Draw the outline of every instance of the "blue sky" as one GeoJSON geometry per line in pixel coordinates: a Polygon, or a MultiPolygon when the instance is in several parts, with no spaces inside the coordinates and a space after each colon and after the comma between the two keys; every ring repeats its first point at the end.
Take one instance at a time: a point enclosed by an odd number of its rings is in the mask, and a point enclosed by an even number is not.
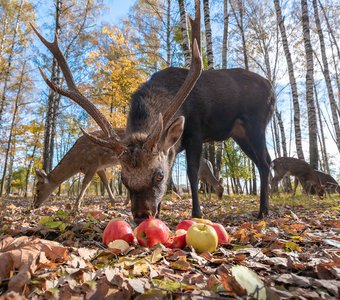
{"type": "Polygon", "coordinates": [[[119,23],[119,20],[126,16],[128,13],[129,9],[135,2],[135,0],[104,0],[104,4],[108,7],[107,13],[103,14],[103,20],[104,22],[113,23],[119,23]]]}

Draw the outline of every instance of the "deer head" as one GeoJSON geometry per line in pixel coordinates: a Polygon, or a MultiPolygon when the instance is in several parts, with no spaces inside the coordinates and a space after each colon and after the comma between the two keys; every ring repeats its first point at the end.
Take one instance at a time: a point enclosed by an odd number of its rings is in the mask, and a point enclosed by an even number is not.
{"type": "MultiPolygon", "coordinates": [[[[101,128],[106,135],[105,139],[94,136],[82,129],[83,133],[95,143],[111,149],[116,153],[122,168],[122,180],[130,193],[132,214],[137,225],[144,219],[158,214],[161,200],[165,192],[167,181],[175,155],[174,146],[180,139],[184,129],[185,120],[183,116],[174,117],[177,112],[191,91],[200,76],[202,69],[202,62],[198,45],[195,38],[193,44],[193,56],[190,70],[183,84],[170,102],[168,108],[162,113],[156,111],[152,116],[147,116],[147,128],[141,131],[132,131],[127,128],[125,137],[121,139],[105,117],[77,88],[66,60],[59,48],[57,36],[52,43],[45,40],[35,28],[31,25],[33,29],[42,42],[51,52],[57,61],[63,73],[68,88],[64,89],[48,79],[41,69],[39,69],[47,85],[56,92],[71,99],[85,109],[101,128]]],[[[195,18],[195,27],[200,19],[195,18]]]]}

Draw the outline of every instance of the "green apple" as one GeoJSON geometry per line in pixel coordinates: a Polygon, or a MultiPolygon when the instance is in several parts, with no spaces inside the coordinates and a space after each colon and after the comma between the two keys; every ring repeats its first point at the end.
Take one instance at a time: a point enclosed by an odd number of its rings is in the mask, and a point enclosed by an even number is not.
{"type": "Polygon", "coordinates": [[[186,236],[186,241],[187,245],[193,247],[198,253],[207,252],[213,252],[216,250],[218,243],[218,237],[216,232],[215,229],[207,224],[202,223],[198,223],[193,225],[188,229],[186,236]]]}
{"type": "Polygon", "coordinates": [[[192,218],[191,220],[197,223],[212,224],[213,222],[207,219],[199,218],[192,218]]]}

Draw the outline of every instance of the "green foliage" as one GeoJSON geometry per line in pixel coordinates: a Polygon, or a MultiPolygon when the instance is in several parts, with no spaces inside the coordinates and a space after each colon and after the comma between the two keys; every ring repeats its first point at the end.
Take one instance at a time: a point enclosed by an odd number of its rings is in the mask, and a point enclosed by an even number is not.
{"type": "Polygon", "coordinates": [[[252,175],[249,162],[249,159],[235,142],[231,138],[224,143],[222,159],[222,172],[223,176],[229,176],[227,177],[237,178],[248,179],[252,178],[252,175]]]}
{"type": "Polygon", "coordinates": [[[52,229],[59,230],[60,232],[64,232],[67,227],[69,223],[69,213],[64,211],[59,211],[54,214],[55,215],[48,216],[44,216],[40,219],[39,223],[47,228],[52,229]]]}

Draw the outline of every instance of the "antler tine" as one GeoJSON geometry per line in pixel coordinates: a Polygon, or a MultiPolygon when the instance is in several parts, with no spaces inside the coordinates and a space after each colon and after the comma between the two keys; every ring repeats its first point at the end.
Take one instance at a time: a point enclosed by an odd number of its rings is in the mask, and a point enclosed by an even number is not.
{"type": "Polygon", "coordinates": [[[195,85],[201,74],[202,70],[202,61],[199,49],[195,38],[193,45],[193,55],[190,69],[188,74],[183,84],[177,93],[172,101],[171,105],[164,114],[163,117],[164,129],[170,120],[176,113],[180,107],[184,102],[191,91],[195,85]]]}
{"type": "Polygon", "coordinates": [[[200,0],[196,0],[195,3],[195,17],[194,21],[190,16],[189,18],[191,26],[192,38],[192,50],[193,48],[194,39],[196,39],[200,50],[201,50],[201,31],[200,27],[201,21],[201,15],[200,13],[201,9],[200,4],[200,0]]]}
{"type": "MultiPolygon", "coordinates": [[[[69,98],[85,109],[107,135],[110,138],[112,138],[112,142],[115,143],[119,141],[119,137],[112,128],[111,124],[99,110],[94,106],[92,102],[87,99],[78,89],[76,85],[71,72],[65,58],[60,49],[58,43],[58,39],[56,34],[52,43],[47,41],[38,31],[32,24],[30,24],[33,30],[42,42],[53,55],[57,61],[59,66],[63,73],[67,84],[68,89],[67,90],[60,87],[53,82],[49,80],[42,70],[39,68],[41,74],[44,80],[50,88],[62,95],[69,98]]],[[[92,136],[92,140],[93,139],[98,140],[97,137],[92,136]]],[[[86,136],[91,136],[91,135],[87,133],[86,136]]]]}
{"type": "Polygon", "coordinates": [[[195,21],[191,20],[192,28],[192,59],[190,69],[188,74],[183,84],[175,96],[168,110],[164,113],[163,118],[164,128],[166,128],[167,124],[170,120],[176,113],[184,102],[187,97],[190,93],[201,74],[202,70],[202,60],[200,52],[200,0],[195,0],[195,7],[196,11],[195,16],[195,21]]]}

